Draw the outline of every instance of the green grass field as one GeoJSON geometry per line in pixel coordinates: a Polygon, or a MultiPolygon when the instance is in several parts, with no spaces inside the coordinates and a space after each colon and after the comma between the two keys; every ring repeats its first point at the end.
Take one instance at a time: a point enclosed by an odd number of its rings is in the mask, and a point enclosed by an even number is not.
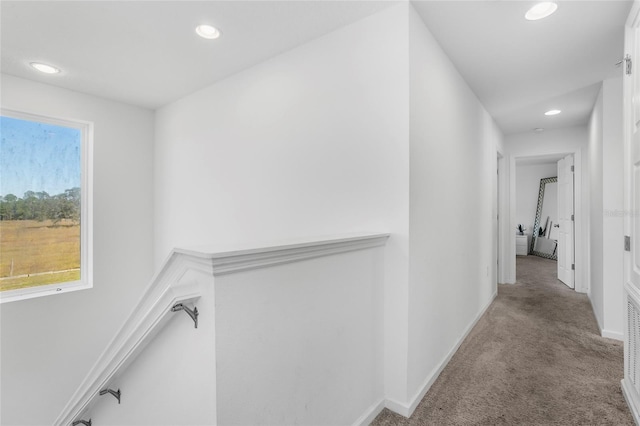
{"type": "Polygon", "coordinates": [[[74,281],[80,279],[80,226],[69,221],[61,221],[55,227],[51,221],[0,221],[0,291],[64,282],[74,281]],[[48,272],[66,271],[62,272],[50,273],[48,272]]]}

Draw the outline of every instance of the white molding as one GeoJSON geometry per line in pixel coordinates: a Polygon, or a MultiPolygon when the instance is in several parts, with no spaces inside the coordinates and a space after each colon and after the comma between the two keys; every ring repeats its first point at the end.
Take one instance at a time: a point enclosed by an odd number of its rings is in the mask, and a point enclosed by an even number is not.
{"type": "Polygon", "coordinates": [[[169,260],[147,288],[138,304],[92,368],[54,423],[58,425],[68,425],[88,411],[100,390],[108,386],[117,376],[119,372],[124,370],[142,351],[164,325],[176,315],[169,310],[177,303],[191,304],[201,296],[201,289],[197,282],[180,283],[179,279],[190,269],[201,269],[201,262],[197,259],[176,252],[169,260]]]}
{"type": "Polygon", "coordinates": [[[383,246],[390,235],[386,233],[376,233],[374,234],[360,234],[343,237],[335,237],[318,240],[300,240],[270,247],[231,249],[215,249],[201,252],[185,249],[176,249],[176,252],[209,258],[212,262],[213,274],[219,275],[267,267],[352,251],[383,246]]]}
{"type": "Polygon", "coordinates": [[[612,331],[604,329],[600,332],[602,337],[616,340],[620,341],[624,341],[624,334],[621,332],[612,331]]]}
{"type": "MultiPolygon", "coordinates": [[[[203,283],[193,279],[186,279],[186,272],[193,270],[212,276],[294,262],[318,257],[381,246],[385,244],[389,234],[372,233],[293,242],[285,244],[229,250],[201,251],[178,249],[174,250],[147,287],[137,305],[101,355],[55,421],[55,425],[67,425],[88,413],[99,391],[109,385],[142,351],[167,322],[176,315],[169,310],[177,303],[191,304],[203,294],[203,283]]],[[[359,419],[365,422],[377,410],[382,406],[382,402],[371,407],[371,411],[359,419]]]]}
{"type": "Polygon", "coordinates": [[[624,398],[629,408],[636,425],[640,425],[640,402],[632,384],[628,384],[626,379],[621,380],[621,381],[621,387],[624,398]]]}
{"type": "Polygon", "coordinates": [[[370,425],[377,416],[385,407],[384,399],[380,399],[380,400],[369,407],[351,426],[366,426],[370,425]]]}
{"type": "Polygon", "coordinates": [[[592,308],[592,312],[596,320],[596,324],[598,329],[598,333],[602,336],[603,330],[599,320],[601,320],[597,314],[591,297],[591,292],[589,292],[588,295],[589,301],[592,308]]]}
{"type": "Polygon", "coordinates": [[[405,417],[409,418],[413,413],[430,388],[462,344],[477,323],[494,301],[497,296],[497,290],[485,305],[479,312],[473,321],[470,323],[456,343],[445,357],[425,380],[420,389],[410,401],[409,405],[388,399],[385,402],[385,407],[405,417]]]}
{"type": "Polygon", "coordinates": [[[385,399],[384,406],[390,410],[407,418],[409,418],[412,413],[409,406],[395,400],[389,399],[385,399]]]}
{"type": "Polygon", "coordinates": [[[598,328],[599,333],[601,337],[612,339],[620,341],[624,341],[624,332],[619,332],[608,330],[603,328],[600,323],[600,319],[596,313],[594,306],[591,299],[591,293],[588,293],[590,304],[592,308],[592,311],[596,320],[596,324],[598,328]]]}

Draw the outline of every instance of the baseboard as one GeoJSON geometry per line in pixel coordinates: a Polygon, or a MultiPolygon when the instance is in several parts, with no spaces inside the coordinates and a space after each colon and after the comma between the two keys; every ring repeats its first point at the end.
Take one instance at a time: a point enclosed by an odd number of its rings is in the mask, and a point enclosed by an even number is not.
{"type": "Polygon", "coordinates": [[[380,399],[377,403],[375,403],[371,406],[354,422],[352,426],[368,426],[385,407],[385,403],[384,399],[380,399]]]}
{"type": "Polygon", "coordinates": [[[601,330],[601,336],[606,338],[613,339],[621,341],[624,341],[624,334],[620,332],[616,332],[602,329],[604,330],[601,330]]]}
{"type": "Polygon", "coordinates": [[[391,399],[386,399],[384,402],[384,407],[394,412],[407,418],[411,416],[410,407],[405,404],[399,402],[391,399]]]}
{"type": "Polygon", "coordinates": [[[600,324],[600,320],[595,310],[593,303],[591,299],[591,295],[589,292],[588,296],[590,304],[592,308],[592,311],[594,315],[596,322],[597,328],[598,326],[598,331],[601,336],[603,336],[603,330],[600,324]]]}
{"type": "Polygon", "coordinates": [[[591,299],[589,296],[589,300],[592,307],[592,311],[594,315],[598,329],[599,333],[602,337],[616,340],[620,341],[624,341],[624,334],[621,332],[617,332],[604,329],[602,327],[600,324],[599,319],[596,313],[594,307],[592,302],[591,304],[591,299]]]}
{"type": "Polygon", "coordinates": [[[392,400],[385,400],[385,407],[394,412],[408,418],[412,415],[418,405],[432,385],[447,365],[462,343],[495,299],[497,295],[497,289],[489,300],[466,329],[451,350],[426,379],[420,389],[410,401],[409,405],[392,400]]]}
{"type": "Polygon", "coordinates": [[[637,399],[634,396],[634,390],[629,388],[628,387],[626,380],[622,379],[621,382],[621,387],[623,395],[632,415],[636,425],[640,426],[640,414],[639,410],[640,408],[637,403],[637,399]]]}

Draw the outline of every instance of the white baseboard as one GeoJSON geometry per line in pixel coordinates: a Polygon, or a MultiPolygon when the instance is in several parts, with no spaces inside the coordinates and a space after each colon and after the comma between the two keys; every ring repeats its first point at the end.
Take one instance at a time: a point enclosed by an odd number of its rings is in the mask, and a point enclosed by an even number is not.
{"type": "Polygon", "coordinates": [[[640,408],[637,402],[637,398],[634,397],[635,391],[629,388],[627,384],[626,380],[622,379],[621,382],[621,387],[623,395],[632,415],[636,425],[640,425],[640,411],[639,413],[640,408]]]}
{"type": "Polygon", "coordinates": [[[409,405],[405,404],[389,399],[385,400],[385,407],[405,417],[409,418],[413,413],[422,399],[435,381],[447,365],[462,343],[495,299],[497,295],[497,289],[489,300],[465,330],[451,350],[426,379],[420,389],[410,401],[409,405]]]}
{"type": "Polygon", "coordinates": [[[617,332],[606,330],[603,329],[601,332],[601,336],[606,338],[618,340],[620,341],[624,341],[624,334],[621,332],[617,332]]]}
{"type": "Polygon", "coordinates": [[[591,294],[589,293],[588,295],[590,304],[592,308],[592,311],[596,320],[596,324],[598,328],[598,331],[601,336],[603,336],[603,331],[602,327],[600,323],[600,319],[597,314],[595,308],[591,299],[591,294]]]}
{"type": "Polygon", "coordinates": [[[589,299],[596,322],[598,329],[600,335],[605,338],[608,338],[620,341],[624,341],[624,334],[621,332],[612,331],[601,328],[600,322],[595,310],[592,302],[591,304],[591,298],[589,294],[589,299]]]}
{"type": "Polygon", "coordinates": [[[410,407],[405,404],[399,402],[391,399],[386,399],[384,402],[384,406],[390,410],[407,418],[411,415],[410,411],[410,407]]]}
{"type": "Polygon", "coordinates": [[[377,403],[375,403],[366,410],[353,424],[353,426],[368,426],[385,407],[385,403],[384,399],[380,399],[377,403]]]}

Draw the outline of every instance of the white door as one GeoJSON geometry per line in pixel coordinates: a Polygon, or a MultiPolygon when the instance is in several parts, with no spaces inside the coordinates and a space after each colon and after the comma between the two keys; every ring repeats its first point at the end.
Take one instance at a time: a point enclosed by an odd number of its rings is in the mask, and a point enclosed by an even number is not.
{"type": "MultiPolygon", "coordinates": [[[[625,69],[624,84],[624,109],[625,131],[625,157],[627,161],[625,168],[625,210],[633,214],[625,214],[625,234],[631,238],[630,251],[629,255],[625,255],[625,265],[626,275],[625,280],[640,290],[640,156],[640,74],[638,70],[640,58],[638,51],[640,47],[640,17],[636,15],[638,7],[635,3],[627,25],[625,40],[625,51],[629,56],[632,65],[630,69],[625,69]]],[[[627,67],[628,60],[622,65],[627,67]]]]}
{"type": "Polygon", "coordinates": [[[625,232],[624,276],[625,298],[623,308],[626,314],[625,328],[624,379],[622,383],[622,389],[636,421],[639,422],[638,414],[640,410],[640,323],[640,74],[637,69],[640,64],[640,3],[635,0],[625,27],[625,58],[623,62],[624,106],[623,110],[625,151],[624,184],[625,210],[624,228],[625,232]]]}
{"type": "Polygon", "coordinates": [[[573,155],[569,155],[558,162],[558,224],[558,228],[557,257],[558,279],[564,283],[570,288],[574,288],[575,271],[574,268],[574,190],[573,155]]]}

